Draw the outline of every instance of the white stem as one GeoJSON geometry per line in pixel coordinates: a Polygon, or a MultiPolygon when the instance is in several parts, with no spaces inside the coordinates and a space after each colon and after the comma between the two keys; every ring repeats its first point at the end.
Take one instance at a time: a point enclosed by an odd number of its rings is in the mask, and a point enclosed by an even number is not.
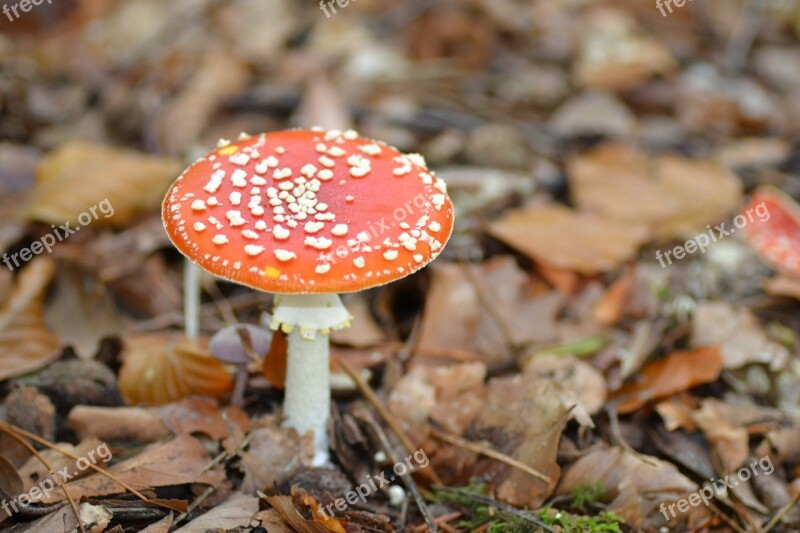
{"type": "Polygon", "coordinates": [[[185,259],[184,278],[184,306],[185,334],[187,338],[193,339],[197,339],[199,335],[200,294],[200,268],[187,258],[185,259]]]}
{"type": "Polygon", "coordinates": [[[329,466],[327,429],[330,407],[329,331],[348,327],[351,318],[337,294],[285,294],[276,296],[271,329],[281,329],[288,334],[288,355],[284,406],[285,426],[293,428],[302,434],[313,430],[315,449],[314,466],[329,466]]]}
{"type": "Polygon", "coordinates": [[[294,327],[288,337],[288,355],[284,407],[285,426],[295,428],[301,435],[313,430],[315,447],[314,466],[323,466],[329,463],[327,424],[330,408],[329,335],[319,333],[312,339],[302,337],[300,327],[294,327]]]}

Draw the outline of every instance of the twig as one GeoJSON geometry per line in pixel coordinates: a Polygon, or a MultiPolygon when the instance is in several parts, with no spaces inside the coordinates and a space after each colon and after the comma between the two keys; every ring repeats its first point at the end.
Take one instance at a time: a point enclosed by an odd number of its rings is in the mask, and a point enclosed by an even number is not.
{"type": "Polygon", "coordinates": [[[550,527],[529,511],[521,511],[511,506],[483,495],[477,494],[467,491],[441,486],[443,487],[432,487],[437,490],[447,492],[466,498],[478,503],[496,508],[506,513],[516,517],[533,523],[548,532],[553,533],[558,532],[550,527]]]}
{"type": "MultiPolygon", "coordinates": [[[[337,357],[336,361],[354,381],[361,392],[374,407],[399,440],[408,453],[414,453],[415,449],[414,445],[403,430],[388,411],[372,388],[341,358],[337,357]]],[[[425,471],[430,479],[437,484],[443,484],[443,483],[431,466],[425,471]]]]}
{"type": "Polygon", "coordinates": [[[623,449],[650,466],[657,467],[656,463],[648,459],[629,445],[622,435],[620,430],[618,418],[616,410],[613,406],[609,405],[605,409],[609,419],[611,432],[617,442],[623,449]]]}
{"type": "Polygon", "coordinates": [[[724,521],[733,529],[738,533],[749,533],[744,529],[734,520],[730,517],[724,513],[712,502],[710,502],[709,506],[715,513],[718,516],[724,521]]]}
{"type": "Polygon", "coordinates": [[[184,520],[188,516],[200,505],[216,490],[214,486],[209,486],[199,497],[195,499],[189,507],[188,507],[186,512],[182,513],[174,519],[173,526],[178,524],[184,520]]]}
{"type": "Polygon", "coordinates": [[[490,458],[522,471],[550,485],[553,481],[545,475],[529,466],[503,453],[482,444],[467,440],[455,435],[447,433],[432,427],[431,432],[432,436],[439,439],[472,452],[483,455],[490,458]]]}
{"type": "Polygon", "coordinates": [[[771,529],[775,527],[784,515],[790,511],[797,503],[800,499],[800,491],[798,491],[790,501],[778,511],[776,515],[765,525],[763,529],[763,533],[768,533],[771,529]]]}
{"type": "MultiPolygon", "coordinates": [[[[16,426],[2,422],[0,422],[0,429],[9,432],[14,432],[41,445],[46,447],[76,461],[82,458],[70,452],[64,450],[56,446],[45,439],[16,426]]],[[[132,487],[112,474],[102,469],[91,463],[87,462],[88,467],[98,473],[112,480],[146,503],[151,503],[169,510],[174,510],[169,507],[155,502],[151,502],[148,498],[132,487]]]]}
{"type": "MultiPolygon", "coordinates": [[[[414,499],[429,528],[432,533],[439,533],[439,530],[412,476],[410,471],[406,471],[405,473],[399,476],[405,486],[414,499]]],[[[401,462],[387,436],[379,424],[376,423],[374,419],[366,414],[355,413],[354,415],[369,425],[375,432],[380,441],[385,453],[395,465],[401,462]]]]}
{"type": "Polygon", "coordinates": [[[19,434],[0,425],[0,428],[29,451],[33,455],[46,467],[60,488],[64,493],[75,515],[79,528],[82,533],[87,533],[83,525],[78,508],[67,489],[65,485],[54,469],[34,447],[29,443],[19,434]]]}

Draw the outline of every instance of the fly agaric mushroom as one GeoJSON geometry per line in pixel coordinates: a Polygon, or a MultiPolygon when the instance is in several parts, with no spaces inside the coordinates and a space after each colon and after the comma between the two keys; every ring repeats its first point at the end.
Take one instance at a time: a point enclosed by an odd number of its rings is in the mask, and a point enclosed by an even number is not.
{"type": "Polygon", "coordinates": [[[759,255],[778,270],[800,277],[800,206],[791,198],[777,189],[763,185],[756,190],[745,208],[737,217],[742,217],[748,223],[741,225],[746,239],[759,255]]]}
{"type": "Polygon", "coordinates": [[[350,317],[337,294],[363,290],[398,280],[424,267],[439,254],[453,230],[453,209],[444,182],[429,172],[421,155],[405,155],[382,142],[360,137],[355,131],[326,131],[316,128],[309,130],[292,130],[242,137],[234,143],[221,142],[217,150],[196,161],[173,183],[164,200],[162,214],[166,231],[178,250],[209,272],[221,278],[267,292],[277,293],[271,326],[288,334],[288,356],[284,410],[285,424],[302,434],[313,430],[316,466],[328,463],[327,428],[330,406],[329,332],[349,326],[350,317]]]}

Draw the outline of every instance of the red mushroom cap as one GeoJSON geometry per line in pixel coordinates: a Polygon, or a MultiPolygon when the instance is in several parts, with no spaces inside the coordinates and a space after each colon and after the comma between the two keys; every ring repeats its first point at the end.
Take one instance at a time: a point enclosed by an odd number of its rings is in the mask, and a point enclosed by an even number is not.
{"type": "Polygon", "coordinates": [[[360,137],[353,131],[339,132],[314,129],[280,131],[244,137],[232,144],[221,143],[220,148],[195,162],[173,183],[164,200],[162,214],[167,233],[178,250],[212,274],[231,281],[272,293],[338,293],[353,292],[394,281],[421,269],[438,255],[453,230],[453,210],[444,182],[433,175],[419,154],[406,155],[381,142],[360,137]]]}
{"type": "Polygon", "coordinates": [[[800,206],[791,198],[777,189],[767,186],[761,186],[753,193],[746,207],[739,216],[747,217],[751,222],[743,226],[743,231],[748,242],[762,257],[780,271],[800,275],[800,206]]]}

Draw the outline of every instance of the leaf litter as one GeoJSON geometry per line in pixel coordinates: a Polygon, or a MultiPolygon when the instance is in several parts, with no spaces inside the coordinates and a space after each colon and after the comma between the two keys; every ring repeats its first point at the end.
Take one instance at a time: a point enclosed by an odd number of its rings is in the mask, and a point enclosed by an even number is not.
{"type": "Polygon", "coordinates": [[[24,511],[0,510],[0,528],[18,531],[243,531],[310,532],[469,531],[796,531],[800,523],[800,389],[797,174],[800,11],[790,2],[721,0],[715,5],[667,2],[658,5],[606,2],[468,0],[459,4],[360,0],[327,17],[323,10],[282,0],[237,0],[220,5],[201,0],[99,2],[78,0],[56,6],[38,4],[14,21],[0,16],[0,253],[0,497],[34,496],[24,511]],[[209,277],[201,278],[200,339],[182,335],[182,263],[163,233],[159,214],[164,192],[185,165],[225,137],[314,124],[357,130],[426,157],[446,180],[458,214],[455,234],[435,265],[401,282],[350,297],[354,328],[333,335],[332,468],[312,469],[313,442],[280,425],[287,339],[276,333],[268,358],[247,368],[244,403],[230,405],[235,370],[207,352],[207,338],[234,321],[259,324],[273,297],[209,277]],[[325,508],[414,453],[424,452],[425,467],[351,502],[333,517],[325,508]],[[104,443],[113,453],[112,460],[76,471],[64,484],[76,507],[66,505],[64,492],[34,493],[54,470],[77,470],[81,459],[104,443]],[[35,252],[65,224],[82,226],[45,253],[35,252]],[[723,478],[738,484],[697,505],[690,502],[723,478]],[[766,457],[773,469],[744,479],[741,470],[766,457]],[[105,201],[114,208],[87,223],[79,216],[105,201]],[[683,501],[687,509],[669,517],[662,510],[683,501]],[[669,250],[674,260],[664,266],[657,258],[669,250]],[[715,238],[699,251],[702,235],[715,238]]]}

